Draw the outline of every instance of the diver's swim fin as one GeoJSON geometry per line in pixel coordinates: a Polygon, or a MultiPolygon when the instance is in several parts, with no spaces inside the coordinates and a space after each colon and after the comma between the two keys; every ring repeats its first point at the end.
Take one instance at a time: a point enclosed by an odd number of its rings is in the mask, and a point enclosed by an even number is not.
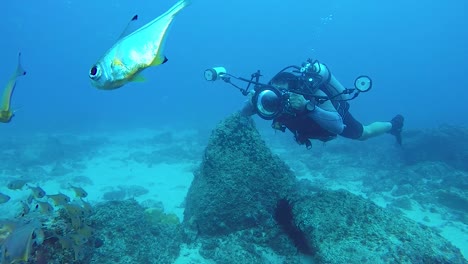
{"type": "Polygon", "coordinates": [[[402,135],[401,137],[402,130],[404,123],[404,117],[401,115],[399,114],[395,116],[390,122],[392,125],[391,131],[387,132],[395,136],[396,140],[399,145],[402,145],[402,135]]]}

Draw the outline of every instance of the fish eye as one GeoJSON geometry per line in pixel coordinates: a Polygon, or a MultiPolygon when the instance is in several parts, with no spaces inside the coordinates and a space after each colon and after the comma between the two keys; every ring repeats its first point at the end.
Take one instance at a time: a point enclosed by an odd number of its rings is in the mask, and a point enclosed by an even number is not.
{"type": "Polygon", "coordinates": [[[94,79],[99,78],[100,74],[100,68],[96,65],[94,65],[90,70],[89,74],[90,78],[94,79]]]}

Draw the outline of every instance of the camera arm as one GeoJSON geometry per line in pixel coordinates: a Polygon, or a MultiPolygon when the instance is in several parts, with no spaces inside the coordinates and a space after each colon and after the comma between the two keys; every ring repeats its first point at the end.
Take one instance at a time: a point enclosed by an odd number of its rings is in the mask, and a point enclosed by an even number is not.
{"type": "Polygon", "coordinates": [[[251,78],[247,79],[242,77],[238,77],[227,73],[224,73],[221,77],[221,79],[225,82],[230,84],[236,88],[240,90],[243,95],[246,96],[249,94],[251,85],[255,85],[255,87],[262,86],[260,87],[268,86],[270,85],[268,85],[260,83],[259,80],[262,75],[261,74],[259,69],[255,73],[251,74],[251,78]],[[232,78],[235,79],[245,82],[247,82],[247,87],[243,88],[237,85],[231,81],[232,78]]]}

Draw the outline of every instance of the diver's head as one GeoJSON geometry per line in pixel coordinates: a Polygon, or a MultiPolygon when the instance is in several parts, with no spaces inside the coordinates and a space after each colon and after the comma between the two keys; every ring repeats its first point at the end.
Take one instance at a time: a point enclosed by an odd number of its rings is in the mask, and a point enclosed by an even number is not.
{"type": "Polygon", "coordinates": [[[299,78],[294,74],[290,72],[280,72],[277,74],[270,80],[269,85],[271,85],[277,88],[283,88],[289,90],[296,90],[300,87],[299,78]]]}

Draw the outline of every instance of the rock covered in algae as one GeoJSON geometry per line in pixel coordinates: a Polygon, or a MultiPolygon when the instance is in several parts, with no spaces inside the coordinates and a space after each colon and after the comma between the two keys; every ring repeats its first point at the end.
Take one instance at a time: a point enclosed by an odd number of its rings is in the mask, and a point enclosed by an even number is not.
{"type": "Polygon", "coordinates": [[[260,138],[251,119],[235,114],[221,123],[213,132],[206,150],[203,161],[196,173],[186,199],[186,208],[184,214],[184,230],[188,243],[192,245],[200,245],[199,253],[209,263],[371,263],[466,263],[458,249],[429,228],[420,225],[391,210],[379,207],[370,201],[345,191],[327,191],[311,185],[306,181],[296,181],[293,174],[285,164],[272,154],[260,138]]]}
{"type": "Polygon", "coordinates": [[[318,263],[437,263],[467,263],[464,259],[459,250],[431,229],[406,218],[387,209],[379,207],[368,200],[345,191],[327,191],[323,190],[315,193],[310,190],[300,195],[294,205],[295,222],[305,234],[315,251],[313,256],[318,263]]]}
{"type": "Polygon", "coordinates": [[[102,240],[102,245],[96,249],[93,257],[89,263],[98,263],[100,264],[109,263],[173,263],[179,253],[179,248],[181,241],[178,224],[169,224],[148,220],[148,215],[143,207],[134,200],[107,202],[96,206],[95,213],[92,217],[93,225],[96,231],[95,236],[102,240]]]}
{"type": "Polygon", "coordinates": [[[220,235],[257,226],[262,225],[271,218],[271,214],[278,199],[282,198],[290,193],[295,180],[295,176],[286,164],[275,155],[273,155],[262,139],[256,128],[252,119],[235,113],[220,123],[212,133],[205,151],[202,163],[194,174],[194,178],[186,198],[186,206],[184,214],[184,221],[196,229],[198,235],[220,235]]]}

